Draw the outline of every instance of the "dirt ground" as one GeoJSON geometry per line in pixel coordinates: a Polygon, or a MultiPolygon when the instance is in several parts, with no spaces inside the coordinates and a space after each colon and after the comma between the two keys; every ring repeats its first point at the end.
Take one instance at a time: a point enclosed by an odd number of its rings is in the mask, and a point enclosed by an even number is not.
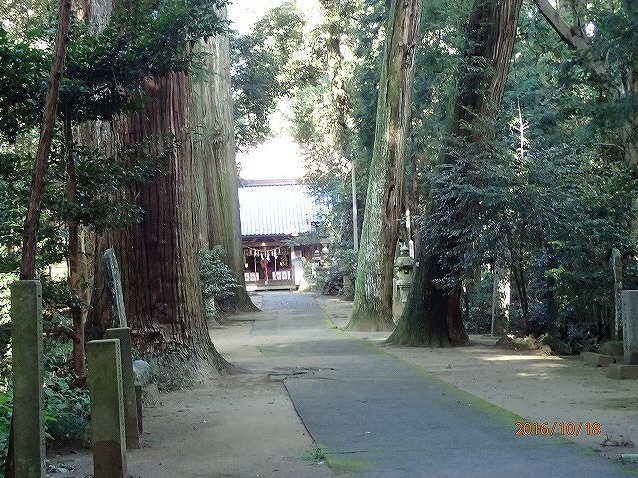
{"type": "MultiPolygon", "coordinates": [[[[250,374],[207,378],[195,389],[160,394],[155,404],[144,409],[143,448],[127,452],[128,474],[136,478],[292,477],[317,478],[333,476],[296,413],[278,374],[270,374],[261,347],[286,341],[284,336],[271,337],[272,344],[264,343],[264,337],[255,338],[250,335],[254,315],[245,314],[210,332],[217,348],[229,361],[254,372],[250,374]]],[[[465,348],[439,349],[384,347],[385,351],[426,369],[447,382],[523,417],[530,424],[520,430],[524,434],[546,422],[566,437],[615,460],[621,453],[638,453],[638,448],[626,446],[638,441],[638,381],[609,379],[604,369],[587,366],[577,357],[549,357],[533,352],[519,352],[494,348],[494,339],[473,335],[473,345],[465,348]]],[[[83,478],[92,475],[92,458],[86,450],[66,450],[49,456],[51,477],[83,478]]],[[[337,327],[343,327],[348,321],[351,303],[328,297],[318,297],[319,304],[337,327]]],[[[353,336],[381,345],[387,334],[353,332],[353,336]]],[[[262,295],[254,294],[255,303],[259,305],[262,295]]]]}

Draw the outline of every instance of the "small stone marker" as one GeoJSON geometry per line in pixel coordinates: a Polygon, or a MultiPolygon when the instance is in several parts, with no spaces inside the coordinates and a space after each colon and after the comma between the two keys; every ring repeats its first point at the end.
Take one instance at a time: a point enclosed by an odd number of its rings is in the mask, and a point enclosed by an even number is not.
{"type": "Polygon", "coordinates": [[[118,263],[113,249],[109,248],[104,252],[103,259],[105,277],[109,292],[111,316],[113,327],[126,327],[127,323],[121,283],[121,278],[118,263]]]}
{"type": "Polygon", "coordinates": [[[135,449],[140,448],[139,438],[138,417],[138,410],[135,389],[135,381],[133,369],[131,338],[131,329],[127,327],[106,329],[105,336],[106,339],[119,339],[120,343],[123,395],[124,402],[125,424],[126,446],[129,449],[135,449]]]}
{"type": "Polygon", "coordinates": [[[40,280],[19,280],[11,285],[12,358],[13,374],[13,424],[15,471],[15,478],[40,478],[45,476],[45,448],[42,406],[43,397],[42,388],[43,372],[42,349],[42,292],[40,280]]]}
{"type": "Polygon", "coordinates": [[[608,375],[611,378],[628,379],[638,379],[638,290],[622,290],[622,297],[623,344],[623,352],[624,364],[617,363],[610,365],[608,375]]]}
{"type": "Polygon", "coordinates": [[[92,436],[94,464],[94,478],[123,478],[127,470],[126,459],[123,392],[122,387],[120,341],[116,339],[108,339],[87,342],[88,381],[90,393],[91,405],[92,436]]]}
{"type": "Polygon", "coordinates": [[[611,262],[614,278],[614,293],[615,317],[613,338],[617,341],[619,337],[620,328],[622,323],[622,297],[623,279],[622,260],[620,251],[616,248],[613,248],[611,255],[611,262]]]}
{"type": "Polygon", "coordinates": [[[623,329],[623,343],[625,363],[631,365],[638,365],[638,290],[624,290],[622,293],[622,307],[623,329]]]}

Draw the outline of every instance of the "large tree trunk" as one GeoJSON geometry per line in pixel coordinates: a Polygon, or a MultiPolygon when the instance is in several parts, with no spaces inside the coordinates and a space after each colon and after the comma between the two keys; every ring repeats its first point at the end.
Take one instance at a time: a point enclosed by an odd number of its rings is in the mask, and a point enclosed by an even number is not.
{"type": "MultiPolygon", "coordinates": [[[[106,240],[101,241],[100,254],[96,254],[96,262],[101,261],[101,253],[105,247],[113,247],[117,254],[122,280],[125,307],[135,346],[141,354],[148,357],[173,356],[182,360],[194,359],[213,360],[217,364],[224,363],[216,353],[209,336],[205,321],[198,261],[199,236],[199,211],[196,192],[197,170],[186,131],[189,125],[189,112],[190,80],[185,74],[174,74],[158,82],[158,94],[149,103],[143,113],[132,114],[117,121],[114,130],[118,144],[133,144],[147,137],[170,132],[183,139],[176,147],[170,142],[157,145],[152,154],[162,154],[164,148],[175,148],[174,156],[163,173],[154,182],[130,186],[125,193],[125,199],[143,208],[144,214],[140,222],[128,228],[109,233],[106,240]]],[[[94,296],[91,335],[101,334],[109,325],[108,307],[104,307],[104,288],[99,286],[94,296]]],[[[97,283],[101,284],[104,277],[96,272],[97,283]]]]}
{"type": "MultiPolygon", "coordinates": [[[[461,69],[452,123],[450,127],[451,135],[470,143],[481,140],[491,132],[485,126],[491,124],[502,98],[515,39],[521,0],[475,0],[468,29],[467,45],[464,64],[461,69]],[[482,66],[486,60],[489,67],[482,66]]],[[[420,255],[420,266],[416,269],[414,282],[401,318],[394,332],[388,339],[388,343],[437,346],[467,344],[468,338],[461,316],[461,279],[456,272],[458,264],[442,263],[439,256],[456,248],[455,238],[439,237],[435,246],[422,243],[420,255]],[[437,286],[444,279],[453,286],[444,288],[437,286]]],[[[457,214],[454,219],[461,227],[473,219],[471,205],[461,214],[457,214]]],[[[437,199],[438,191],[432,191],[432,209],[445,210],[450,206],[448,202],[437,199]]],[[[442,153],[440,162],[449,163],[456,159],[448,153],[442,153]]]]}
{"type": "Polygon", "coordinates": [[[397,0],[392,2],[389,15],[383,66],[380,83],[374,148],[370,171],[363,226],[359,251],[354,309],[348,328],[362,330],[390,330],[394,325],[392,318],[393,271],[395,253],[398,237],[399,219],[404,210],[406,157],[405,150],[407,132],[409,127],[414,78],[416,45],[422,10],[422,0],[397,0]]]}
{"type": "Polygon", "coordinates": [[[149,154],[160,155],[171,147],[173,154],[160,175],[150,183],[131,185],[123,194],[124,199],[142,208],[143,216],[140,222],[127,228],[109,232],[98,238],[95,260],[95,284],[87,327],[87,339],[101,338],[111,323],[101,262],[103,250],[112,246],[118,257],[128,324],[132,329],[133,343],[139,357],[159,358],[187,370],[194,370],[200,365],[211,365],[220,371],[228,371],[231,367],[215,350],[207,330],[199,271],[198,250],[205,241],[200,237],[202,214],[207,200],[198,184],[203,168],[199,163],[203,158],[193,155],[190,106],[192,94],[191,78],[181,73],[158,79],[152,90],[154,95],[141,112],[114,119],[111,131],[101,130],[108,135],[100,140],[101,144],[123,146],[132,145],[151,137],[157,138],[157,143],[149,147],[149,154]],[[160,139],[170,132],[179,139],[177,146],[173,141],[160,139]]]}
{"type": "MultiPolygon", "coordinates": [[[[226,252],[224,260],[240,285],[234,296],[224,300],[223,307],[247,311],[256,310],[245,289],[244,272],[244,261],[241,240],[239,205],[237,186],[237,169],[235,157],[234,125],[230,84],[230,60],[229,39],[227,35],[220,35],[200,43],[197,48],[206,54],[205,67],[207,74],[193,84],[192,97],[192,121],[197,133],[193,135],[193,156],[196,162],[196,167],[202,166],[202,174],[198,178],[197,195],[203,208],[202,215],[200,247],[205,248],[221,245],[226,252]]],[[[226,8],[222,7],[222,16],[226,19],[226,8]]]]}
{"type": "MultiPolygon", "coordinates": [[[[351,14],[356,7],[350,2],[337,3],[327,0],[322,0],[321,3],[329,20],[326,25],[326,60],[327,74],[330,86],[329,91],[329,100],[332,111],[328,132],[324,140],[330,142],[332,153],[344,163],[351,160],[353,178],[354,176],[354,162],[349,153],[353,127],[352,108],[345,80],[348,74],[345,68],[342,44],[342,39],[347,29],[347,16],[351,14]]],[[[352,183],[353,205],[353,216],[349,217],[345,212],[341,217],[341,225],[338,229],[342,236],[336,239],[341,242],[347,242],[352,235],[355,252],[358,250],[358,239],[354,239],[356,227],[356,185],[353,179],[352,183]]]]}

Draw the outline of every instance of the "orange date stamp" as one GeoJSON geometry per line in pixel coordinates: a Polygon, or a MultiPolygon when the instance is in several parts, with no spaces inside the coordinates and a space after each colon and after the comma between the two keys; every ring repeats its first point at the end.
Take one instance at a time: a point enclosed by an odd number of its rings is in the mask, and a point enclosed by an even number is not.
{"type": "Polygon", "coordinates": [[[591,436],[600,436],[602,433],[602,425],[598,422],[587,422],[555,421],[553,422],[515,422],[516,427],[515,436],[530,436],[534,435],[551,436],[557,435],[568,436],[578,436],[582,435],[591,436]]]}

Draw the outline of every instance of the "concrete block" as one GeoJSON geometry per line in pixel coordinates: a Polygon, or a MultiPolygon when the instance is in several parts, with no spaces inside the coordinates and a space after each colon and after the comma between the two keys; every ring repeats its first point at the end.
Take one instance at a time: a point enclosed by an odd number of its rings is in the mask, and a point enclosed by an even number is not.
{"type": "Polygon", "coordinates": [[[110,339],[116,339],[120,340],[121,361],[123,394],[124,403],[125,425],[126,445],[127,449],[135,449],[140,448],[138,418],[138,411],[135,390],[135,382],[133,368],[131,337],[131,329],[127,327],[106,329],[105,338],[110,339]]]}
{"type": "Polygon", "coordinates": [[[614,357],[610,355],[605,355],[597,353],[591,352],[582,352],[581,357],[584,361],[585,364],[600,367],[606,367],[615,362],[614,357]]]}
{"type": "Polygon", "coordinates": [[[42,408],[43,396],[42,390],[43,374],[42,347],[42,291],[40,282],[36,280],[21,280],[11,284],[12,357],[14,396],[13,419],[15,470],[15,478],[40,478],[45,476],[45,446],[42,408]]]}
{"type": "Polygon", "coordinates": [[[638,379],[638,365],[613,364],[608,367],[608,377],[612,378],[621,379],[638,379]]]}
{"type": "Polygon", "coordinates": [[[123,478],[127,469],[126,458],[123,392],[122,387],[120,342],[116,339],[89,341],[87,347],[87,358],[88,380],[91,402],[92,437],[94,464],[94,478],[123,478]]]}
{"type": "Polygon", "coordinates": [[[600,347],[600,353],[604,355],[619,356],[624,356],[623,341],[609,341],[601,344],[600,347]]]}

